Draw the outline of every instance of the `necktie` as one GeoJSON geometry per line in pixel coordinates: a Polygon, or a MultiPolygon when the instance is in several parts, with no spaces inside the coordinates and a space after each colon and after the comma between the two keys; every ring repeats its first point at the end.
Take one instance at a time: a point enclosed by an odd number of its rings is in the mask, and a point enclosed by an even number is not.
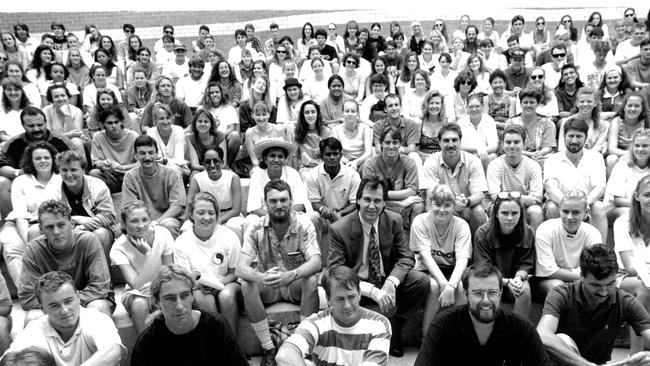
{"type": "Polygon", "coordinates": [[[374,226],[371,227],[368,248],[368,264],[369,268],[368,277],[369,282],[375,286],[381,288],[380,254],[380,250],[377,239],[376,231],[374,226]]]}

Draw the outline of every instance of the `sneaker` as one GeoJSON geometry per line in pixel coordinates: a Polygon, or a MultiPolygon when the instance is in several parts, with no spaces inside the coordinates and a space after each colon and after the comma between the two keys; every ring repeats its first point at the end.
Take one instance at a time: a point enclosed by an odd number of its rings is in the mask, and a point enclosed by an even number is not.
{"type": "Polygon", "coordinates": [[[275,348],[271,349],[264,349],[263,351],[263,355],[260,364],[260,366],[276,366],[276,362],[275,360],[276,354],[277,352],[275,348]]]}

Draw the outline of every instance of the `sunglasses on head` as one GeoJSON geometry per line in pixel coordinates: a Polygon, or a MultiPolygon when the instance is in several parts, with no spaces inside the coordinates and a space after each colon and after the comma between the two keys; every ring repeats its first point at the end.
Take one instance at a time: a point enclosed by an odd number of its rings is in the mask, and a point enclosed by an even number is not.
{"type": "Polygon", "coordinates": [[[544,75],[531,75],[531,80],[536,80],[540,79],[540,80],[544,78],[544,75]]]}
{"type": "Polygon", "coordinates": [[[502,200],[509,199],[520,199],[522,195],[521,196],[521,192],[517,191],[512,191],[510,192],[500,192],[497,194],[497,198],[502,200]]]}
{"type": "Polygon", "coordinates": [[[635,136],[650,136],[650,129],[646,128],[638,128],[635,132],[635,136]]]}

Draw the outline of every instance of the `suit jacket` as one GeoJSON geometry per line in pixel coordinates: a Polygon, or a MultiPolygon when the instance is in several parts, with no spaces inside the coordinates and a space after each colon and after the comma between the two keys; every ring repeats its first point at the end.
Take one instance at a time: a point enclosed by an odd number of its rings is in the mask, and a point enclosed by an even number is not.
{"type": "MultiPolygon", "coordinates": [[[[385,209],[380,216],[378,225],[379,231],[379,242],[383,266],[386,276],[394,276],[402,283],[407,273],[415,266],[415,258],[404,239],[401,215],[385,209]]],[[[356,210],[337,221],[329,228],[330,240],[328,263],[328,267],[343,265],[349,267],[358,272],[362,262],[364,235],[359,216],[360,211],[356,210]]]]}

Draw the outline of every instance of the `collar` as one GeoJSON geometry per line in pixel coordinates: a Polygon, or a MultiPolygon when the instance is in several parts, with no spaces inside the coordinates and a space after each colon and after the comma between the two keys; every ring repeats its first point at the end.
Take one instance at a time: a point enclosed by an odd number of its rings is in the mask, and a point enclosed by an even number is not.
{"type": "Polygon", "coordinates": [[[33,186],[41,188],[44,188],[49,185],[57,174],[58,173],[53,173],[47,183],[44,185],[37,180],[35,174],[35,173],[31,174],[28,174],[28,175],[32,181],[33,186]]]}
{"type": "MultiPolygon", "coordinates": [[[[328,177],[330,177],[330,175],[324,168],[324,164],[325,163],[321,162],[318,167],[318,175],[324,175],[328,177]]],[[[331,180],[333,181],[337,179],[339,177],[344,175],[344,169],[347,167],[342,164],[340,164],[340,168],[339,171],[336,176],[332,179],[331,180]]]]}
{"type": "Polygon", "coordinates": [[[604,88],[603,94],[603,98],[610,98],[614,99],[615,98],[621,94],[620,91],[617,90],[614,94],[612,94],[606,89],[608,88],[604,88]]]}
{"type": "MultiPolygon", "coordinates": [[[[298,226],[297,217],[297,213],[291,209],[290,214],[290,221],[289,228],[287,232],[290,233],[298,233],[299,229],[298,226]]],[[[272,224],[270,220],[270,216],[268,214],[264,217],[263,224],[264,228],[269,229],[272,225],[272,224]]]]}
{"type": "MultiPolygon", "coordinates": [[[[456,168],[457,168],[465,164],[466,164],[464,152],[462,150],[461,152],[459,147],[459,153],[460,155],[459,160],[456,166],[456,168]]],[[[439,164],[449,169],[451,169],[451,167],[445,163],[443,156],[443,152],[440,152],[439,159],[439,164]]]]}
{"type": "MultiPolygon", "coordinates": [[[[404,118],[400,116],[397,120],[399,122],[397,127],[401,129],[402,128],[404,128],[405,124],[404,118]]],[[[387,126],[393,126],[391,123],[390,117],[386,117],[385,121],[387,126]]]]}
{"type": "MultiPolygon", "coordinates": [[[[379,233],[379,226],[378,228],[379,219],[373,224],[371,224],[367,222],[361,217],[360,212],[357,212],[358,216],[361,223],[362,229],[366,235],[370,236],[371,227],[374,227],[377,234],[379,233]]],[[[381,218],[381,213],[380,216],[381,218]]]]}

